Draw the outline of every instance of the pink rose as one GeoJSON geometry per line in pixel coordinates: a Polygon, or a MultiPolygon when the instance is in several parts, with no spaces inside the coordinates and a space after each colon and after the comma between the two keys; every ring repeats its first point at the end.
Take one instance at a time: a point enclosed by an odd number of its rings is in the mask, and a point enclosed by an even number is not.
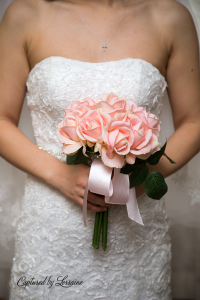
{"type": "Polygon", "coordinates": [[[120,112],[124,111],[125,101],[126,100],[120,100],[115,94],[111,93],[106,97],[106,99],[105,100],[101,98],[100,97],[95,100],[96,102],[95,109],[101,111],[101,112],[105,112],[111,116],[111,118],[113,118],[116,112],[120,112]]]}
{"type": "Polygon", "coordinates": [[[148,114],[145,109],[141,107],[136,108],[138,109],[134,109],[134,113],[140,117],[145,126],[145,128],[152,129],[153,134],[154,134],[158,137],[160,133],[160,122],[158,118],[153,114],[152,115],[149,111],[148,114]]]}
{"type": "Polygon", "coordinates": [[[129,164],[133,164],[135,162],[135,158],[137,157],[143,159],[147,159],[156,149],[159,145],[158,139],[156,135],[153,133],[152,129],[147,128],[143,122],[141,122],[134,126],[133,127],[134,137],[134,141],[130,149],[130,153],[126,156],[126,160],[129,164]]]}
{"type": "Polygon", "coordinates": [[[113,118],[117,117],[114,115],[117,113],[122,113],[127,111],[131,111],[136,108],[137,108],[137,106],[136,102],[130,99],[120,98],[115,95],[116,94],[110,93],[106,98],[104,101],[102,98],[98,98],[95,100],[97,103],[95,107],[95,109],[99,109],[99,110],[107,113],[113,118]]]}
{"type": "Polygon", "coordinates": [[[81,115],[93,109],[96,103],[95,101],[88,97],[85,98],[81,100],[77,100],[72,102],[66,110],[64,110],[66,113],[70,111],[70,112],[74,112],[77,111],[77,114],[80,115],[81,115]]]}
{"type": "Polygon", "coordinates": [[[139,123],[141,123],[141,118],[132,112],[130,111],[124,111],[122,112],[117,112],[115,115],[116,118],[121,121],[131,123],[132,126],[134,126],[139,123]]]}
{"type": "Polygon", "coordinates": [[[90,111],[89,111],[81,117],[80,116],[77,128],[77,131],[76,131],[78,135],[81,140],[86,140],[90,142],[89,145],[92,146],[90,143],[96,143],[98,140],[102,132],[103,127],[108,123],[111,117],[106,113],[102,112],[101,114],[98,110],[92,110],[90,111]]]}
{"type": "Polygon", "coordinates": [[[125,155],[129,153],[130,149],[131,146],[134,140],[134,138],[131,124],[126,122],[119,121],[115,118],[112,118],[107,125],[103,128],[102,133],[102,138],[99,142],[97,146],[100,150],[102,160],[104,164],[110,167],[120,168],[124,165],[125,161],[125,155]]]}
{"type": "Polygon", "coordinates": [[[117,112],[122,112],[126,111],[124,109],[124,101],[120,101],[118,102],[114,105],[108,104],[108,103],[104,101],[102,101],[98,102],[95,106],[95,109],[101,111],[99,112],[104,112],[110,115],[111,118],[115,118],[114,117],[117,112]]]}
{"type": "Polygon", "coordinates": [[[106,97],[105,101],[109,104],[115,106],[113,107],[117,107],[117,106],[119,102],[123,102],[124,104],[125,111],[126,110],[131,110],[131,107],[137,108],[137,105],[135,101],[131,99],[127,99],[123,97],[119,97],[113,93],[111,93],[106,97]]]}
{"type": "Polygon", "coordinates": [[[62,148],[63,153],[67,154],[68,155],[74,153],[80,149],[86,143],[85,141],[81,141],[79,137],[76,132],[77,124],[78,120],[77,117],[72,114],[67,114],[69,115],[65,115],[64,119],[58,125],[57,135],[58,139],[63,145],[63,150],[62,148]]]}
{"type": "Polygon", "coordinates": [[[105,101],[109,104],[113,106],[117,109],[122,108],[126,111],[133,111],[133,109],[137,108],[137,104],[134,100],[130,99],[128,99],[121,97],[117,97],[115,94],[111,93],[106,97],[105,101]]]}
{"type": "MultiPolygon", "coordinates": [[[[97,103],[101,102],[103,102],[101,101],[106,102],[112,106],[112,105],[121,100],[121,99],[117,97],[118,96],[113,93],[109,93],[111,94],[108,94],[106,98],[104,99],[101,97],[96,98],[94,101],[97,103]]],[[[124,98],[123,99],[124,101],[124,98]]]]}

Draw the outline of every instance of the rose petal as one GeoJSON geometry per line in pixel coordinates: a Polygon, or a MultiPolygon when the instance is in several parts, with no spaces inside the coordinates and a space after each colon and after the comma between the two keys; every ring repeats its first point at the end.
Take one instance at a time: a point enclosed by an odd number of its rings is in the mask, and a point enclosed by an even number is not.
{"type": "Polygon", "coordinates": [[[137,149],[141,149],[145,147],[150,141],[152,136],[152,130],[150,129],[146,131],[145,134],[145,139],[138,147],[137,145],[137,149]]]}
{"type": "Polygon", "coordinates": [[[65,126],[61,128],[60,131],[61,134],[65,132],[66,133],[67,133],[70,138],[75,141],[79,141],[79,137],[76,132],[76,127],[71,127],[65,126]]]}
{"type": "Polygon", "coordinates": [[[127,163],[132,164],[136,163],[135,162],[136,156],[134,154],[130,153],[127,154],[125,159],[127,163]]]}
{"type": "Polygon", "coordinates": [[[117,168],[122,168],[124,164],[125,160],[123,155],[120,155],[114,152],[113,153],[113,157],[112,159],[108,158],[107,154],[106,156],[107,148],[106,146],[102,146],[101,151],[101,158],[103,162],[103,163],[109,167],[114,168],[114,167],[117,168]]]}
{"type": "Polygon", "coordinates": [[[144,136],[139,133],[136,131],[134,131],[134,141],[131,147],[131,149],[135,149],[137,147],[145,140],[144,136]]]}
{"type": "Polygon", "coordinates": [[[111,94],[108,94],[105,100],[105,101],[111,105],[112,105],[117,101],[119,101],[119,98],[117,97],[118,96],[113,93],[109,93],[111,94]]]}
{"type": "Polygon", "coordinates": [[[64,144],[62,149],[63,153],[68,154],[70,154],[76,151],[82,147],[82,144],[79,142],[73,142],[73,144],[67,145],[64,144]]]}
{"type": "Polygon", "coordinates": [[[85,139],[91,142],[95,142],[93,143],[97,142],[99,136],[101,132],[99,128],[100,127],[92,129],[82,131],[82,135],[83,135],[85,139]]]}
{"type": "Polygon", "coordinates": [[[57,137],[60,142],[64,144],[64,143],[68,144],[66,143],[70,143],[70,141],[72,141],[69,136],[65,133],[64,132],[61,134],[60,130],[57,130],[56,135],[57,133],[57,137]]]}
{"type": "Polygon", "coordinates": [[[150,143],[152,150],[154,150],[158,147],[160,143],[159,144],[158,139],[156,135],[154,134],[153,134],[151,139],[150,142],[150,143]]]}
{"type": "Polygon", "coordinates": [[[136,156],[149,153],[151,152],[151,146],[149,143],[148,145],[141,149],[136,150],[138,149],[137,148],[134,150],[130,149],[130,151],[131,153],[136,155],[136,156]]]}

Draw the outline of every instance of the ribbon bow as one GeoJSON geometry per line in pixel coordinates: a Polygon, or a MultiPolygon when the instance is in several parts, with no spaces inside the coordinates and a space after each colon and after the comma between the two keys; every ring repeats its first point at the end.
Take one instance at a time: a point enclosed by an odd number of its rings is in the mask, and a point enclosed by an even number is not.
{"type": "Polygon", "coordinates": [[[83,216],[84,226],[87,227],[87,202],[88,190],[93,193],[99,194],[105,196],[105,203],[119,204],[124,205],[125,203],[127,207],[128,217],[133,220],[142,225],[144,225],[139,211],[138,206],[135,189],[135,187],[129,189],[129,176],[125,174],[120,174],[120,169],[114,168],[114,175],[112,180],[111,178],[113,169],[103,164],[102,160],[99,158],[94,160],[91,166],[89,177],[87,185],[85,189],[83,204],[83,216]]]}

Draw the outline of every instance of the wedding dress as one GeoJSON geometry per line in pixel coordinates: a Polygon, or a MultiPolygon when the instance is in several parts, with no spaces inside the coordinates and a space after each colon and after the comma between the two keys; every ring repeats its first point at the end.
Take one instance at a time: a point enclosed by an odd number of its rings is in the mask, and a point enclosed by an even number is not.
{"type": "MultiPolygon", "coordinates": [[[[91,247],[95,213],[88,210],[87,227],[83,226],[82,207],[47,184],[28,174],[25,186],[25,191],[22,203],[22,210],[19,220],[16,234],[15,255],[11,272],[10,289],[10,300],[52,299],[61,300],[103,299],[138,300],[171,300],[171,243],[169,235],[169,220],[166,213],[164,196],[160,201],[150,199],[145,195],[138,197],[138,205],[143,222],[143,226],[128,218],[126,206],[122,205],[109,208],[108,239],[106,253],[101,249],[97,250],[91,247]],[[65,276],[70,280],[82,281],[81,285],[75,285],[68,288],[56,285],[65,276]],[[23,280],[30,281],[33,276],[35,280],[41,281],[48,277],[44,285],[29,285],[25,288],[19,286],[23,280]],[[54,283],[51,287],[46,284],[49,277],[54,283]]],[[[50,153],[64,162],[66,157],[61,154],[62,145],[58,140],[56,134],[57,126],[63,117],[63,112],[73,100],[77,99],[103,97],[112,92],[121,97],[131,98],[137,102],[138,106],[142,106],[159,117],[162,107],[167,84],[166,80],[157,68],[147,61],[140,59],[126,58],[122,60],[98,63],[83,62],[62,57],[54,56],[45,59],[36,65],[31,71],[27,80],[27,101],[31,114],[33,128],[37,146],[50,153]]]]}
{"type": "MultiPolygon", "coordinates": [[[[172,244],[172,284],[173,298],[180,299],[187,298],[196,300],[200,299],[200,281],[199,277],[200,271],[199,257],[200,249],[199,235],[200,225],[199,219],[200,203],[200,191],[199,187],[200,169],[200,154],[198,154],[183,168],[175,174],[166,179],[169,189],[165,197],[166,208],[170,221],[169,231],[172,244]]],[[[24,191],[24,186],[26,174],[17,169],[5,161],[0,156],[0,298],[8,299],[8,284],[14,253],[14,239],[17,225],[21,210],[21,204],[24,191]]],[[[160,117],[161,123],[161,131],[160,140],[163,144],[169,136],[174,132],[172,115],[167,92],[165,92],[163,107],[160,117]]],[[[19,129],[31,139],[35,144],[35,139],[32,130],[32,125],[30,119],[30,113],[27,107],[27,103],[25,99],[19,124],[19,129]]],[[[200,5],[199,0],[176,0],[188,8],[193,18],[200,40],[200,5]]],[[[13,0],[0,0],[0,20],[6,8],[13,0]]]]}

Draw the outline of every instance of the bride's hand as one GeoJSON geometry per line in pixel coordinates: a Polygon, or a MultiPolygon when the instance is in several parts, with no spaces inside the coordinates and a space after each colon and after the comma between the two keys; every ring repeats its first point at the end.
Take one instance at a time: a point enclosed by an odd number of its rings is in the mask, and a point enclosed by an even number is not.
{"type": "MultiPolygon", "coordinates": [[[[83,207],[83,199],[86,185],[87,185],[90,169],[90,167],[82,164],[76,165],[68,165],[62,163],[62,165],[60,164],[58,169],[52,174],[51,179],[49,183],[54,187],[61,191],[65,195],[79,204],[83,207]]],[[[87,209],[97,212],[105,211],[106,207],[110,207],[113,205],[105,203],[104,196],[99,195],[89,192],[88,191],[88,196],[87,209]]]]}

